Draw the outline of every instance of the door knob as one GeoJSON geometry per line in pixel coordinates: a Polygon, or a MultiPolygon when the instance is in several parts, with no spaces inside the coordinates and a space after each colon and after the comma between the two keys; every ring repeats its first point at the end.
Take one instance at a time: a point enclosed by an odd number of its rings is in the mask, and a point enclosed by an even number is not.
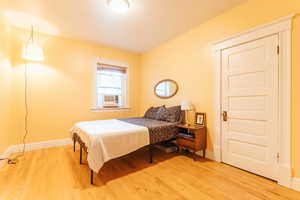
{"type": "Polygon", "coordinates": [[[223,119],[223,121],[227,121],[228,119],[227,111],[223,111],[222,113],[223,119]]]}

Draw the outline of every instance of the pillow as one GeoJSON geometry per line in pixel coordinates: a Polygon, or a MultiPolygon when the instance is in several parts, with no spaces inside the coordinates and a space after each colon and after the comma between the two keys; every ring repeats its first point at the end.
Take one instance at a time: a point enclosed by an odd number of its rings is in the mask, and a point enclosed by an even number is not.
{"type": "Polygon", "coordinates": [[[176,122],[180,121],[181,115],[181,106],[172,106],[174,107],[170,107],[166,108],[167,112],[167,114],[166,121],[171,122],[176,122]]]}
{"type": "Polygon", "coordinates": [[[158,107],[152,107],[148,109],[145,113],[144,117],[147,118],[152,119],[156,119],[157,117],[157,112],[161,107],[165,107],[164,106],[160,106],[158,107]]]}
{"type": "Polygon", "coordinates": [[[155,107],[151,107],[145,112],[144,117],[147,118],[151,118],[153,116],[154,108],[155,107]]]}
{"type": "Polygon", "coordinates": [[[161,106],[158,110],[156,116],[156,120],[159,120],[166,121],[168,114],[167,110],[165,106],[161,106]]]}

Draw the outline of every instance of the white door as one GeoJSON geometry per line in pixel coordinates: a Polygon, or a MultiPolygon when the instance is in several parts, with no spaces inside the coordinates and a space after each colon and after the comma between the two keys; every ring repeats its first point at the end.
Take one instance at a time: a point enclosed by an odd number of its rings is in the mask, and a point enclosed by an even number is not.
{"type": "Polygon", "coordinates": [[[222,51],[222,108],[223,112],[222,131],[222,161],[226,163],[268,178],[277,180],[277,156],[278,130],[277,126],[278,122],[278,83],[279,79],[278,74],[278,55],[277,51],[278,43],[278,35],[274,35],[268,37],[239,45],[222,51]],[[227,113],[227,122],[226,119],[226,111],[227,113]]]}

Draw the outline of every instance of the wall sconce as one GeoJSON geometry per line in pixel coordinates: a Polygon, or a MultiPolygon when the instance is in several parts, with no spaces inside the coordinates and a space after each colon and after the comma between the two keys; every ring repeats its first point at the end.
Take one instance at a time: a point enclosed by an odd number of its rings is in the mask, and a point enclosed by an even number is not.
{"type": "Polygon", "coordinates": [[[33,26],[31,26],[31,31],[30,38],[28,40],[24,45],[22,51],[22,58],[26,59],[27,60],[38,61],[42,61],[44,60],[44,56],[43,49],[35,43],[34,39],[34,35],[33,26]]]}

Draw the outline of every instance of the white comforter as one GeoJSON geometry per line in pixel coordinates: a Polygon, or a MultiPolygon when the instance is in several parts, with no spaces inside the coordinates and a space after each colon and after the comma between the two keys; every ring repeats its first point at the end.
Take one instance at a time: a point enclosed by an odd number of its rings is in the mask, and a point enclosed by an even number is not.
{"type": "Polygon", "coordinates": [[[76,123],[72,129],[71,128],[71,133],[77,133],[83,141],[87,146],[88,150],[88,156],[87,158],[89,167],[94,171],[98,173],[103,164],[108,161],[115,158],[125,155],[138,149],[144,146],[149,144],[149,137],[148,128],[128,123],[118,120],[98,120],[96,121],[92,121],[82,122],[76,123]]]}

